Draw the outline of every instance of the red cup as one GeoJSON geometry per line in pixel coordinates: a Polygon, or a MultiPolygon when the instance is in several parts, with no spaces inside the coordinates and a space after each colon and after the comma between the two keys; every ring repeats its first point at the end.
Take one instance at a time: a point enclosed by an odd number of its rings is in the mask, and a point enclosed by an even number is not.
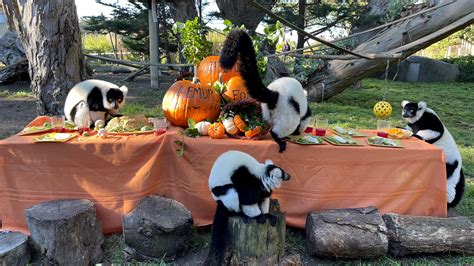
{"type": "Polygon", "coordinates": [[[379,131],[377,132],[377,136],[385,138],[388,138],[388,133],[387,132],[379,131]]]}
{"type": "Polygon", "coordinates": [[[164,134],[166,131],[166,129],[158,129],[154,131],[154,135],[157,136],[164,134]]]}
{"type": "Polygon", "coordinates": [[[313,133],[314,134],[317,136],[325,136],[326,132],[326,129],[316,128],[313,133]]]}

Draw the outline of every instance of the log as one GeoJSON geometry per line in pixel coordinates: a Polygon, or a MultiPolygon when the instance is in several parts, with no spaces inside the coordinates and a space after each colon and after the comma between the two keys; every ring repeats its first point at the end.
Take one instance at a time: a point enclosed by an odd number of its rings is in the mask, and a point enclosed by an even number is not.
{"type": "Polygon", "coordinates": [[[270,214],[275,216],[276,220],[274,225],[267,220],[264,224],[260,224],[254,219],[247,220],[239,216],[234,216],[229,218],[229,242],[227,251],[225,257],[226,265],[276,265],[284,255],[286,229],[285,214],[279,211],[279,207],[278,202],[272,201],[270,209],[270,214]]]}
{"type": "Polygon", "coordinates": [[[125,242],[128,247],[127,251],[131,256],[138,260],[146,260],[156,258],[169,260],[182,255],[187,251],[192,229],[193,220],[190,211],[185,208],[182,204],[174,200],[153,195],[145,198],[140,201],[132,212],[124,216],[124,234],[125,242]]]}
{"type": "Polygon", "coordinates": [[[13,64],[0,69],[0,85],[12,83],[16,81],[25,80],[29,80],[28,67],[28,62],[27,58],[13,64]]]}
{"type": "Polygon", "coordinates": [[[343,209],[330,210],[317,213],[315,212],[310,212],[307,217],[306,224],[306,231],[307,245],[310,252],[315,255],[323,257],[352,258],[374,258],[384,256],[388,248],[388,240],[386,234],[386,227],[378,210],[373,206],[363,208],[343,209]]]}
{"type": "Polygon", "coordinates": [[[30,258],[30,254],[28,246],[28,237],[22,233],[18,232],[0,232],[0,265],[25,265],[29,262],[30,258]]]}
{"type": "Polygon", "coordinates": [[[96,217],[96,210],[93,202],[83,199],[76,199],[72,200],[57,200],[40,203],[30,208],[25,210],[27,224],[31,234],[31,240],[33,251],[45,263],[64,265],[86,265],[101,262],[103,254],[101,248],[103,241],[102,227],[99,221],[96,217]]]}
{"type": "Polygon", "coordinates": [[[468,255],[474,255],[474,226],[467,217],[458,217],[444,218],[402,215],[389,213],[382,216],[385,222],[388,230],[389,248],[389,254],[396,257],[410,255],[427,254],[454,253],[468,255]]]}

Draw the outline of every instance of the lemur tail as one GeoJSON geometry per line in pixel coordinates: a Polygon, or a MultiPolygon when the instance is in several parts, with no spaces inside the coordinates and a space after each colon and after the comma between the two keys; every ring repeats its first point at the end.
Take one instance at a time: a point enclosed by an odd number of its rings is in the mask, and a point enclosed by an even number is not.
{"type": "Polygon", "coordinates": [[[225,255],[228,243],[228,222],[230,213],[221,201],[217,201],[217,206],[216,211],[213,222],[212,229],[211,241],[208,255],[204,264],[205,265],[214,265],[218,266],[223,265],[225,255]]]}
{"type": "Polygon", "coordinates": [[[220,65],[225,69],[231,69],[236,64],[238,59],[240,59],[239,71],[249,91],[249,94],[258,101],[271,104],[276,103],[278,95],[277,93],[270,90],[264,85],[259,75],[256,56],[250,36],[244,31],[240,29],[235,29],[229,33],[224,43],[220,56],[220,65]]]}

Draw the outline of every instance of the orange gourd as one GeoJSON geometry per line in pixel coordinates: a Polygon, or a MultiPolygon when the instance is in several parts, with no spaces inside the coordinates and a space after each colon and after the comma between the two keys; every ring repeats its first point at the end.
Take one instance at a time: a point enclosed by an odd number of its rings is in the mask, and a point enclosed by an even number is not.
{"type": "Polygon", "coordinates": [[[211,138],[215,139],[219,139],[224,137],[225,132],[225,128],[223,124],[219,122],[217,122],[210,125],[208,130],[208,134],[211,138]]]}
{"type": "Polygon", "coordinates": [[[248,90],[242,77],[240,76],[236,76],[231,78],[230,78],[228,82],[225,90],[223,93],[223,97],[228,101],[234,101],[249,98],[248,91],[248,90]]]}
{"type": "Polygon", "coordinates": [[[256,127],[245,132],[245,136],[249,138],[253,137],[259,134],[260,134],[262,128],[260,127],[262,126],[256,126],[256,127]]]}
{"type": "Polygon", "coordinates": [[[199,63],[197,71],[197,75],[201,83],[213,85],[217,81],[219,80],[219,74],[222,73],[222,82],[226,83],[231,78],[240,74],[237,69],[237,64],[230,70],[225,70],[220,67],[219,60],[219,56],[208,56],[199,63]]]}
{"type": "Polygon", "coordinates": [[[241,132],[245,132],[246,131],[245,129],[247,126],[245,122],[241,117],[240,115],[235,115],[233,121],[236,126],[241,132]]]}
{"type": "Polygon", "coordinates": [[[173,125],[184,127],[188,126],[187,122],[189,118],[192,118],[196,123],[208,119],[211,121],[215,121],[219,115],[220,109],[220,95],[210,86],[198,83],[193,83],[187,80],[182,80],[174,83],[168,90],[163,98],[162,109],[165,116],[173,125]]]}

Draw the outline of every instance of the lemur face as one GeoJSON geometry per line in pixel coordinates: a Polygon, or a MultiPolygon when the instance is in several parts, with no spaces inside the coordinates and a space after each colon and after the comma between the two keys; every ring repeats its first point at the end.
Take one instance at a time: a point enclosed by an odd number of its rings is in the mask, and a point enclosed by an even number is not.
{"type": "Polygon", "coordinates": [[[120,89],[114,88],[112,88],[108,90],[103,101],[104,107],[105,109],[112,110],[117,110],[123,106],[125,102],[125,97],[127,92],[127,88],[123,86],[124,87],[118,88],[120,89]]]}
{"type": "Polygon", "coordinates": [[[403,101],[401,105],[402,105],[403,109],[402,110],[402,117],[406,119],[407,119],[418,117],[419,119],[424,112],[427,106],[425,102],[413,103],[407,101],[403,101]]]}
{"type": "Polygon", "coordinates": [[[268,177],[274,180],[278,180],[279,179],[285,181],[289,180],[292,177],[282,169],[279,167],[272,164],[273,165],[267,165],[267,173],[266,173],[268,177]]]}

